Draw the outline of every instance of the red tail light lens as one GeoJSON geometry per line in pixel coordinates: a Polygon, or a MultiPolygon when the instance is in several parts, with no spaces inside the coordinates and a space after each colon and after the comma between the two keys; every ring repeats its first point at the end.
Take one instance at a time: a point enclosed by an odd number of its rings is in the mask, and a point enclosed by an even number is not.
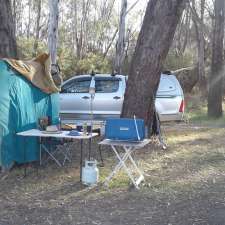
{"type": "Polygon", "coordinates": [[[182,100],[180,105],[179,112],[184,112],[185,105],[184,100],[182,100]]]}

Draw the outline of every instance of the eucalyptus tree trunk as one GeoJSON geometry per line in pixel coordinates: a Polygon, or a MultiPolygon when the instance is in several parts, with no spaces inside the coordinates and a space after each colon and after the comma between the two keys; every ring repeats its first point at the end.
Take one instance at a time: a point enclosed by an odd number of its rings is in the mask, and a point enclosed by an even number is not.
{"type": "Polygon", "coordinates": [[[73,46],[74,54],[75,52],[77,53],[77,57],[79,58],[78,51],[78,26],[77,28],[78,24],[77,11],[77,0],[71,0],[72,12],[72,18],[73,22],[72,31],[73,38],[72,36],[73,46]]]}
{"type": "Polygon", "coordinates": [[[184,37],[183,44],[181,46],[181,52],[183,55],[185,51],[187,46],[188,40],[190,33],[190,28],[191,18],[190,11],[188,8],[186,11],[186,15],[185,20],[183,25],[184,27],[184,35],[183,33],[184,37]]]}
{"type": "Polygon", "coordinates": [[[24,1],[16,0],[14,0],[13,5],[13,19],[14,19],[16,35],[18,36],[22,36],[24,35],[23,28],[23,21],[24,5],[24,1]]]}
{"type": "Polygon", "coordinates": [[[122,71],[122,67],[124,58],[125,48],[125,22],[127,11],[127,0],[121,0],[121,9],[120,14],[119,31],[119,35],[116,47],[116,51],[115,62],[114,69],[117,73],[121,73],[122,71]]]}
{"type": "Polygon", "coordinates": [[[204,14],[205,4],[205,0],[201,0],[201,13],[200,18],[199,35],[198,53],[198,64],[199,80],[199,84],[200,90],[203,96],[206,96],[206,92],[205,73],[205,47],[204,30],[204,14]]]}
{"type": "Polygon", "coordinates": [[[118,29],[116,29],[110,42],[106,48],[105,52],[103,53],[103,57],[104,59],[107,55],[109,50],[112,45],[115,38],[118,32],[118,29]]]}
{"type": "Polygon", "coordinates": [[[195,29],[196,35],[197,44],[198,52],[198,80],[199,88],[202,97],[206,97],[207,95],[207,90],[206,86],[207,86],[206,82],[205,73],[205,47],[204,28],[204,18],[205,4],[205,0],[201,0],[200,5],[200,17],[198,14],[196,9],[194,0],[192,0],[192,7],[193,21],[195,29]]]}
{"type": "Polygon", "coordinates": [[[12,9],[11,8],[12,13],[13,21],[15,33],[16,33],[16,20],[17,16],[16,5],[16,0],[12,0],[12,5],[11,3],[12,9]]]}
{"type": "Polygon", "coordinates": [[[38,47],[38,43],[40,34],[40,26],[41,10],[41,0],[37,0],[36,5],[37,3],[37,11],[36,26],[36,31],[34,45],[33,52],[33,56],[35,56],[37,52],[38,47]]]}
{"type": "Polygon", "coordinates": [[[176,28],[185,7],[186,0],[150,0],[148,3],[142,27],[140,32],[132,61],[130,66],[128,82],[126,90],[122,113],[122,117],[127,117],[132,118],[135,114],[136,117],[144,119],[147,126],[151,130],[151,122],[153,118],[154,102],[155,96],[159,83],[162,65],[166,57],[173,39],[176,28]]]}
{"type": "Polygon", "coordinates": [[[188,42],[189,37],[190,39],[190,30],[191,16],[190,9],[187,7],[184,11],[180,21],[177,27],[174,39],[174,49],[177,57],[184,55],[184,53],[186,49],[188,42]]]}
{"type": "Polygon", "coordinates": [[[49,20],[48,37],[48,45],[49,51],[51,58],[53,64],[56,64],[57,56],[57,51],[58,33],[58,28],[59,10],[58,8],[59,0],[49,0],[49,4],[50,14],[49,20]]]}
{"type": "Polygon", "coordinates": [[[223,66],[224,60],[223,62],[224,56],[223,50],[224,30],[224,18],[225,4],[224,0],[215,0],[215,22],[213,28],[212,54],[211,73],[209,77],[209,83],[208,104],[208,116],[217,118],[222,116],[222,85],[224,73],[223,66]]]}
{"type": "Polygon", "coordinates": [[[31,38],[30,37],[31,23],[31,13],[32,1],[30,0],[28,2],[28,17],[27,32],[27,39],[31,38]]]}
{"type": "Polygon", "coordinates": [[[11,7],[10,0],[0,0],[0,19],[1,17],[0,26],[0,58],[5,57],[9,57],[16,58],[17,56],[17,50],[15,34],[15,27],[13,21],[12,12],[11,7]]]}
{"type": "Polygon", "coordinates": [[[86,55],[87,51],[88,43],[88,34],[89,30],[87,29],[88,27],[89,17],[91,2],[91,0],[83,0],[82,13],[81,28],[82,26],[82,41],[80,47],[81,45],[81,58],[82,58],[86,55]]]}
{"type": "Polygon", "coordinates": [[[74,32],[76,44],[76,54],[78,59],[79,59],[83,58],[86,53],[87,43],[87,32],[88,34],[87,26],[89,17],[88,16],[90,10],[91,2],[90,0],[82,0],[82,5],[81,18],[79,22],[78,18],[79,12],[78,5],[78,1],[74,0],[74,2],[73,6],[75,11],[74,12],[73,18],[76,29],[75,27],[73,34],[74,32]],[[77,28],[78,27],[79,25],[79,28],[77,28]]]}

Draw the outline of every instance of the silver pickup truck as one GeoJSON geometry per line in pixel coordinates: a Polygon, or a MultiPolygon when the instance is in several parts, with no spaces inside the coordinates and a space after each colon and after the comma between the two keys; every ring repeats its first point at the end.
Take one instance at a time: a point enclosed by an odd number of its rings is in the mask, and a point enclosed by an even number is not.
{"type": "MultiPolygon", "coordinates": [[[[92,76],[90,75],[83,75],[75,76],[63,83],[60,95],[60,115],[63,123],[75,123],[76,121],[89,120],[91,119],[91,112],[93,112],[93,118],[97,121],[104,121],[106,118],[119,117],[121,113],[126,85],[127,76],[121,75],[98,74],[94,76],[95,84],[95,93],[92,103],[90,93],[89,93],[92,76]]],[[[182,89],[178,81],[174,75],[161,74],[161,78],[156,97],[155,106],[160,119],[160,121],[178,121],[182,120],[184,111],[184,97],[182,89]]]]}

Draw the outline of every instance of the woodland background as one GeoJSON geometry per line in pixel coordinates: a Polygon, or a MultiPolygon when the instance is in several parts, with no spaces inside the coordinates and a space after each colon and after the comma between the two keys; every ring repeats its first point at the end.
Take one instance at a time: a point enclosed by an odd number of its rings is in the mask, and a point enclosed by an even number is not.
{"type": "MultiPolygon", "coordinates": [[[[98,72],[111,73],[115,58],[116,44],[118,39],[118,35],[120,11],[120,1],[112,0],[65,0],[59,2],[59,29],[58,60],[62,70],[64,79],[76,74],[88,73],[92,70],[98,72]]],[[[202,76],[207,75],[210,64],[211,50],[210,45],[212,37],[214,14],[213,2],[211,0],[191,1],[183,13],[182,18],[177,28],[174,40],[164,66],[166,70],[175,70],[188,67],[195,67],[202,56],[198,56],[198,51],[201,40],[201,35],[203,35],[205,68],[202,76]]],[[[48,27],[49,13],[47,0],[13,0],[12,5],[13,17],[15,20],[15,26],[17,41],[19,58],[28,59],[47,50],[48,27]]],[[[136,43],[146,8],[147,0],[133,1],[128,1],[126,20],[125,57],[122,68],[123,73],[127,74],[129,65],[136,43]]],[[[196,79],[198,75],[196,72],[196,79]]]]}
{"type": "MultiPolygon", "coordinates": [[[[57,62],[60,66],[64,80],[74,75],[94,72],[99,73],[109,73],[116,72],[129,75],[133,79],[138,66],[145,70],[142,78],[149,84],[153,81],[152,91],[155,92],[159,78],[159,70],[169,70],[176,74],[184,90],[185,94],[194,91],[200,95],[202,100],[208,100],[208,115],[212,117],[222,117],[222,104],[224,89],[224,6],[224,0],[178,0],[173,2],[156,0],[65,0],[61,1],[57,0],[1,0],[1,10],[2,25],[0,25],[0,57],[16,57],[22,59],[29,59],[45,51],[54,52],[53,63],[57,62]],[[161,30],[161,35],[157,33],[158,37],[141,37],[140,32],[145,18],[145,24],[151,24],[148,32],[155,31],[154,27],[161,30]],[[135,47],[137,50],[140,46],[136,45],[138,38],[145,40],[147,46],[146,52],[141,51],[139,56],[135,55],[135,47]],[[130,67],[132,58],[140,59],[144,55],[153,61],[143,63],[139,61],[134,69],[130,67]],[[177,15],[179,23],[175,22],[176,17],[170,19],[175,21],[167,26],[163,19],[170,14],[177,15]],[[13,47],[14,37],[16,37],[17,50],[12,51],[7,55],[1,49],[13,47]],[[165,50],[166,55],[161,55],[156,53],[165,50]],[[153,46],[153,50],[148,49],[149,46],[153,46]],[[170,45],[170,49],[167,55],[167,50],[170,45]],[[10,36],[11,32],[16,34],[10,36]],[[168,38],[163,39],[163,35],[168,38]],[[3,42],[8,42],[8,46],[3,42]],[[7,30],[11,25],[11,29],[7,30]]],[[[143,112],[152,110],[152,99],[148,99],[149,104],[142,102],[145,108],[143,112]]],[[[129,81],[128,86],[137,85],[133,82],[129,81]]],[[[145,92],[147,97],[153,94],[145,92]]],[[[128,103],[130,108],[134,103],[128,103]]],[[[141,106],[135,106],[134,111],[141,106]]],[[[152,35],[146,32],[145,35],[152,35]]],[[[130,94],[125,95],[129,98],[130,94]]]]}

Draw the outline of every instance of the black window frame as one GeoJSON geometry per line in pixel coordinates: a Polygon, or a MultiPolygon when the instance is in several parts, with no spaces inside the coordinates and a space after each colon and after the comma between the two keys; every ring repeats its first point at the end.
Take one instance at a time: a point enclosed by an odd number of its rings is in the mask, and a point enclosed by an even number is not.
{"type": "Polygon", "coordinates": [[[89,89],[91,81],[91,77],[84,77],[82,78],[75,78],[69,81],[63,85],[61,91],[60,93],[74,94],[78,94],[87,93],[89,92],[89,89]],[[63,87],[69,85],[71,83],[73,83],[74,86],[76,82],[81,82],[83,81],[88,81],[90,82],[88,87],[87,91],[79,92],[81,91],[77,92],[71,92],[65,91],[65,89],[63,87]]]}
{"type": "Polygon", "coordinates": [[[96,90],[95,89],[96,93],[116,93],[119,89],[120,84],[121,80],[121,78],[115,77],[95,77],[95,82],[96,82],[95,86],[96,90]],[[114,91],[107,91],[101,92],[97,90],[97,86],[96,85],[98,81],[118,81],[118,86],[116,90],[114,91]]]}

